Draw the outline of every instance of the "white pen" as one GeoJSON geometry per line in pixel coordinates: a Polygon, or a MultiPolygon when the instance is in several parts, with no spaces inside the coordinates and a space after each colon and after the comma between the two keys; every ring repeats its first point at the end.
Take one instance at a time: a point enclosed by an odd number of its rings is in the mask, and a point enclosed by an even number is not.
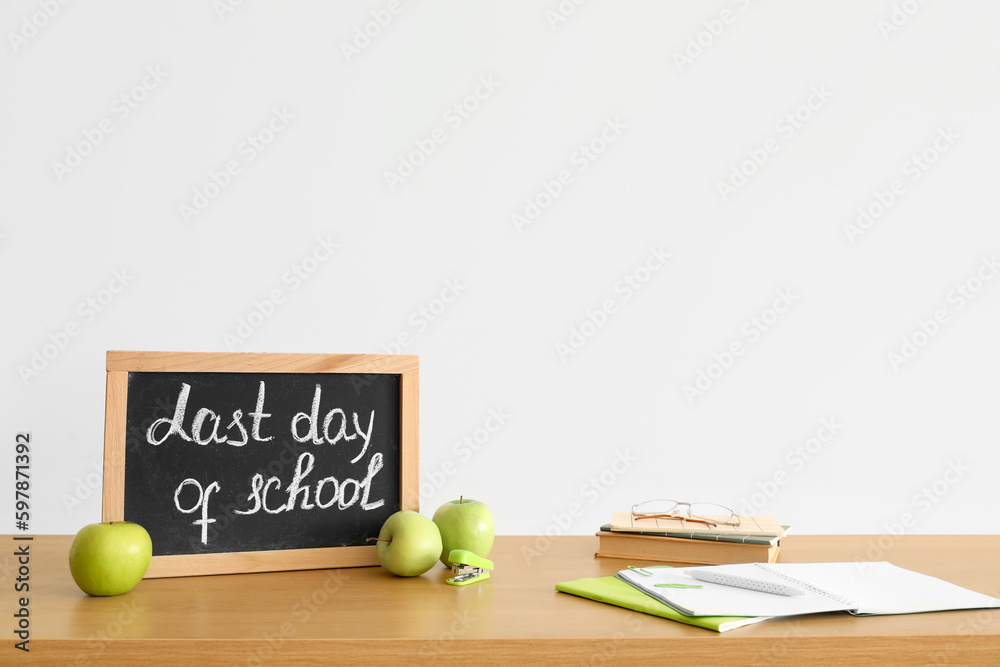
{"type": "Polygon", "coordinates": [[[773,594],[793,597],[806,595],[805,591],[786,584],[766,580],[699,569],[685,570],[685,574],[697,580],[773,594]]]}

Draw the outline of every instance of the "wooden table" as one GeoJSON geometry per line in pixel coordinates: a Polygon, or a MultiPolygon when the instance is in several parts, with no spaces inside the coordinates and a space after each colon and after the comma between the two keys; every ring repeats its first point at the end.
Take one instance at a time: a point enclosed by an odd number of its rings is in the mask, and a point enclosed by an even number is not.
{"type": "MultiPolygon", "coordinates": [[[[12,538],[6,535],[0,569],[5,603],[0,664],[112,665],[138,663],[157,665],[299,665],[462,665],[469,667],[492,664],[793,665],[1000,665],[1000,609],[861,618],[841,613],[773,620],[721,634],[559,593],[552,588],[558,581],[611,574],[629,564],[626,560],[594,559],[595,537],[498,537],[492,556],[497,568],[492,580],[464,587],[445,586],[443,565],[420,577],[402,580],[376,568],[363,568],[145,580],[123,597],[91,598],[78,591],[67,569],[68,536],[37,536],[31,544],[30,654],[12,648],[13,579],[17,574],[12,538]]],[[[783,541],[782,563],[865,559],[866,554],[994,596],[1000,596],[1000,535],[988,536],[790,536],[783,541]]]]}

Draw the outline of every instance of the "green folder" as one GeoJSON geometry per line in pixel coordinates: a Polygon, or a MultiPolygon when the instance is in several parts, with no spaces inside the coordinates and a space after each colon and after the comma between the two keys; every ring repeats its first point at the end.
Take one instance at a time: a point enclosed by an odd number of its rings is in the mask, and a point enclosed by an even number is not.
{"type": "Polygon", "coordinates": [[[687,616],[678,612],[671,607],[641,592],[627,583],[612,576],[595,578],[584,578],[556,584],[556,590],[562,592],[692,625],[720,632],[726,631],[768,619],[769,617],[699,616],[687,616]]]}

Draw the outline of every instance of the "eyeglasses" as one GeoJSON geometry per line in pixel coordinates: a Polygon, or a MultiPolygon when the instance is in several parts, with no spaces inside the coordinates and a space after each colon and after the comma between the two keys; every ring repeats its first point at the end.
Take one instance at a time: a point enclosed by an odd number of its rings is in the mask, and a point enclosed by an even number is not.
{"type": "Polygon", "coordinates": [[[703,523],[710,527],[715,527],[719,525],[732,526],[738,526],[742,523],[740,517],[728,507],[713,503],[699,502],[692,503],[665,499],[657,499],[636,504],[631,507],[632,520],[655,519],[674,519],[691,522],[703,523]]]}

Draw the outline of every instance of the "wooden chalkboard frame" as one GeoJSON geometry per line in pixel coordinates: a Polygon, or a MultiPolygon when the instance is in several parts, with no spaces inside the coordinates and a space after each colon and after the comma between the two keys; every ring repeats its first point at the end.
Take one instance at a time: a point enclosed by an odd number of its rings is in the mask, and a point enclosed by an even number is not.
{"type": "MultiPolygon", "coordinates": [[[[400,375],[400,509],[419,511],[419,416],[419,356],[412,355],[269,353],[218,353],[127,351],[108,351],[106,362],[107,377],[102,522],[124,520],[125,467],[128,388],[129,372],[297,373],[310,374],[328,373],[400,375]]],[[[150,578],[370,566],[377,564],[374,546],[336,547],[226,553],[154,556],[145,577],[150,578]]]]}

